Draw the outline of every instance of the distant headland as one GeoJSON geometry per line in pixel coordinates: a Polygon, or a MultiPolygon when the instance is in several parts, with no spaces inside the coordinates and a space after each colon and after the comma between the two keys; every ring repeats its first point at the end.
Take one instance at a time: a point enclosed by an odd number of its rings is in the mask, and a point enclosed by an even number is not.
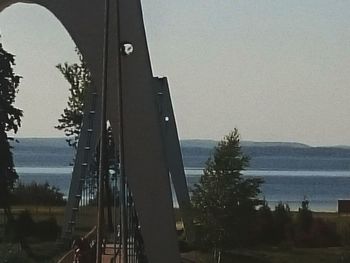
{"type": "MultiPolygon", "coordinates": [[[[260,170],[350,170],[350,146],[313,147],[305,144],[294,142],[264,142],[242,141],[241,144],[243,152],[250,157],[250,164],[249,169],[260,170]]],[[[65,138],[17,138],[19,143],[13,143],[15,160],[15,165],[19,167],[59,167],[71,165],[74,153],[73,149],[67,146],[65,138]]],[[[183,156],[185,167],[204,167],[204,164],[210,155],[217,142],[213,140],[205,140],[196,139],[192,140],[182,140],[181,145],[183,156]]]]}

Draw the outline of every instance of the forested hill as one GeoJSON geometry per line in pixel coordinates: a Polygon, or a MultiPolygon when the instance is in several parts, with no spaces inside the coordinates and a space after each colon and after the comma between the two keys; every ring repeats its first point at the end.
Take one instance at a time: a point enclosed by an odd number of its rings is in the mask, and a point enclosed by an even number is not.
{"type": "MultiPolygon", "coordinates": [[[[242,148],[244,153],[251,157],[250,165],[250,169],[289,170],[350,170],[350,147],[311,147],[307,145],[298,143],[286,143],[254,142],[242,141],[242,148]]],[[[58,167],[70,165],[72,163],[74,152],[67,144],[64,138],[19,138],[17,143],[13,143],[16,166],[37,167],[35,166],[50,167],[58,167]]],[[[210,155],[217,142],[210,140],[183,140],[181,143],[185,166],[188,167],[203,167],[205,162],[210,155]]]]}
{"type": "MultiPolygon", "coordinates": [[[[250,169],[283,170],[350,170],[350,147],[341,146],[335,147],[312,147],[304,144],[298,143],[260,142],[254,142],[244,141],[241,143],[243,152],[250,157],[250,169]]],[[[208,140],[184,140],[181,143],[185,166],[190,167],[203,167],[203,164],[211,153],[217,142],[208,140]]]]}

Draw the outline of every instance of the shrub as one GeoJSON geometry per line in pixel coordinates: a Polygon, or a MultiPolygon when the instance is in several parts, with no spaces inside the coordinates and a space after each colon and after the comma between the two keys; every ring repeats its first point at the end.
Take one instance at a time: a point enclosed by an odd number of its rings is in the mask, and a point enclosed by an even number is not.
{"type": "Polygon", "coordinates": [[[25,210],[18,215],[17,219],[14,219],[8,222],[6,226],[5,231],[6,238],[13,242],[19,242],[23,240],[25,238],[31,235],[32,235],[34,227],[34,223],[30,213],[29,211],[25,210]]]}
{"type": "Polygon", "coordinates": [[[37,222],[35,225],[33,236],[41,240],[42,241],[51,241],[58,240],[56,239],[60,237],[61,229],[57,222],[55,218],[51,217],[51,218],[37,222]]]}
{"type": "Polygon", "coordinates": [[[332,247],[337,246],[340,244],[338,235],[336,229],[335,223],[328,222],[320,218],[316,218],[313,222],[309,230],[305,232],[301,231],[297,232],[295,238],[295,246],[300,247],[318,248],[321,247],[332,247]]]}
{"type": "Polygon", "coordinates": [[[293,235],[293,229],[292,224],[293,226],[292,216],[288,204],[283,204],[281,201],[275,208],[273,212],[273,232],[271,233],[271,237],[274,243],[279,243],[283,241],[288,241],[292,239],[293,235]]]}
{"type": "Polygon", "coordinates": [[[0,250],[1,259],[0,262],[13,263],[33,263],[37,262],[35,260],[30,258],[24,251],[18,252],[20,251],[16,251],[16,248],[12,247],[12,249],[5,251],[2,254],[0,250]]]}
{"type": "Polygon", "coordinates": [[[15,242],[19,242],[23,243],[27,237],[31,237],[39,239],[41,241],[49,241],[56,240],[59,236],[61,232],[61,229],[57,222],[55,218],[48,218],[50,219],[34,222],[31,215],[29,211],[23,211],[18,215],[17,219],[12,220],[7,224],[6,231],[6,236],[10,241],[15,242]]]}
{"type": "Polygon", "coordinates": [[[311,244],[315,247],[327,247],[338,246],[340,242],[339,243],[339,238],[337,234],[336,225],[335,223],[329,222],[324,220],[320,218],[313,220],[313,224],[310,231],[311,235],[313,238],[313,244],[311,244]]]}
{"type": "Polygon", "coordinates": [[[342,245],[349,246],[350,244],[350,224],[348,223],[344,224],[342,224],[337,232],[339,233],[342,245]]]}
{"type": "Polygon", "coordinates": [[[267,203],[268,202],[264,202],[262,206],[258,209],[256,219],[257,224],[256,225],[256,230],[257,242],[262,243],[271,244],[276,243],[276,242],[272,233],[274,233],[274,221],[273,214],[270,208],[267,203]]]}
{"type": "Polygon", "coordinates": [[[309,201],[303,200],[301,209],[299,208],[295,226],[295,237],[294,242],[296,247],[330,247],[339,245],[339,238],[337,233],[336,224],[326,221],[321,218],[313,218],[312,212],[309,208],[309,201]]]}
{"type": "Polygon", "coordinates": [[[62,206],[66,204],[66,202],[63,197],[63,193],[61,193],[57,187],[51,186],[47,183],[43,184],[39,184],[35,182],[30,183],[32,184],[27,185],[20,183],[18,184],[13,193],[13,204],[20,205],[34,205],[51,206],[49,205],[56,206],[62,206]]]}
{"type": "Polygon", "coordinates": [[[309,201],[307,200],[303,200],[302,202],[302,206],[303,207],[299,208],[297,218],[297,226],[299,229],[299,231],[306,232],[308,232],[311,228],[313,224],[313,217],[312,212],[309,208],[309,201]]]}

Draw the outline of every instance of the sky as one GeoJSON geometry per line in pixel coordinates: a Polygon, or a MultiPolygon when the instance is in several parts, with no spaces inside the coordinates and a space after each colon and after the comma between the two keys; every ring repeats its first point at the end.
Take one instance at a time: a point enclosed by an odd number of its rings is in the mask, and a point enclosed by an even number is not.
{"type": "MultiPolygon", "coordinates": [[[[144,16],[154,75],[168,77],[176,116],[180,139],[220,139],[236,126],[239,130],[243,140],[266,141],[285,141],[300,142],[312,145],[350,145],[350,1],[300,0],[259,0],[142,0],[144,16]]],[[[16,105],[24,110],[23,125],[18,133],[18,137],[57,137],[64,135],[53,128],[66,104],[69,85],[54,66],[59,63],[76,61],[75,45],[59,21],[48,11],[36,5],[16,4],[0,13],[1,40],[5,49],[16,55],[16,73],[23,77],[16,105]]]]}

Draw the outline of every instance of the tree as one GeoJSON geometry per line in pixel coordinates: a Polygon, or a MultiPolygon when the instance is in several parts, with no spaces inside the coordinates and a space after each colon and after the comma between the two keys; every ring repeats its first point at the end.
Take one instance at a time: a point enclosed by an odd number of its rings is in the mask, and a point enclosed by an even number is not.
{"type": "MultiPolygon", "coordinates": [[[[76,49],[79,59],[79,63],[69,64],[68,63],[60,64],[56,66],[63,75],[70,85],[68,101],[68,104],[63,113],[58,121],[60,123],[55,128],[64,131],[66,136],[69,137],[66,140],[70,146],[77,150],[80,133],[82,126],[84,111],[84,99],[91,83],[91,74],[87,67],[82,55],[76,47],[76,49]]],[[[107,170],[104,178],[106,191],[107,192],[106,197],[108,205],[108,210],[107,208],[109,225],[112,226],[112,216],[110,208],[111,202],[111,191],[109,185],[109,175],[107,170]]],[[[108,129],[108,154],[109,160],[115,160],[114,147],[114,143],[111,128],[110,126],[108,129]]],[[[98,162],[96,161],[94,168],[96,169],[90,171],[89,175],[92,179],[89,184],[97,185],[97,180],[98,162]]],[[[99,160],[99,149],[97,149],[96,159],[99,160]]]]}
{"type": "Polygon", "coordinates": [[[83,106],[84,102],[85,92],[88,88],[91,82],[91,75],[82,56],[80,52],[76,49],[79,59],[79,63],[75,63],[70,65],[68,63],[60,64],[56,66],[71,86],[69,90],[70,94],[68,99],[67,108],[65,108],[63,113],[58,121],[60,123],[55,128],[63,130],[68,138],[67,140],[68,144],[76,149],[81,128],[82,124],[83,116],[83,106]]]}
{"type": "Polygon", "coordinates": [[[242,153],[240,145],[240,137],[237,129],[235,129],[222,139],[214,150],[213,154],[206,163],[203,176],[200,179],[199,183],[195,185],[192,191],[192,198],[193,206],[196,212],[197,220],[203,229],[204,234],[201,238],[206,240],[208,247],[214,248],[214,254],[218,262],[222,250],[245,244],[249,235],[250,227],[253,220],[256,207],[260,202],[258,198],[262,179],[243,177],[241,172],[248,166],[249,158],[242,153]]]}
{"type": "Polygon", "coordinates": [[[305,197],[304,200],[303,199],[302,204],[301,209],[300,207],[298,211],[297,218],[298,224],[302,232],[307,232],[310,230],[313,223],[313,217],[312,212],[309,208],[309,202],[305,197]]]}
{"type": "Polygon", "coordinates": [[[15,64],[15,60],[13,55],[4,50],[2,45],[0,42],[0,156],[1,154],[0,163],[0,208],[3,208],[8,219],[11,219],[10,202],[10,194],[13,189],[15,182],[18,178],[18,176],[14,167],[13,157],[9,141],[12,139],[8,137],[7,133],[12,132],[16,133],[21,124],[21,118],[23,115],[22,111],[14,106],[16,96],[21,77],[15,74],[13,68],[15,64]]]}
{"type": "Polygon", "coordinates": [[[293,236],[292,225],[292,214],[291,214],[289,205],[281,202],[279,202],[275,207],[273,214],[274,219],[273,222],[274,226],[274,230],[270,233],[271,237],[277,244],[285,240],[289,240],[293,236]]]}
{"type": "Polygon", "coordinates": [[[275,240],[273,235],[274,231],[274,226],[273,213],[268,205],[268,204],[265,199],[257,212],[256,222],[257,236],[257,242],[268,244],[273,244],[275,240]]]}
{"type": "Polygon", "coordinates": [[[62,206],[66,204],[66,202],[64,199],[64,194],[60,192],[58,188],[54,186],[50,186],[47,182],[43,184],[35,183],[37,182],[33,182],[29,184],[18,183],[16,187],[13,192],[13,203],[19,205],[24,205],[47,206],[62,206]]]}

